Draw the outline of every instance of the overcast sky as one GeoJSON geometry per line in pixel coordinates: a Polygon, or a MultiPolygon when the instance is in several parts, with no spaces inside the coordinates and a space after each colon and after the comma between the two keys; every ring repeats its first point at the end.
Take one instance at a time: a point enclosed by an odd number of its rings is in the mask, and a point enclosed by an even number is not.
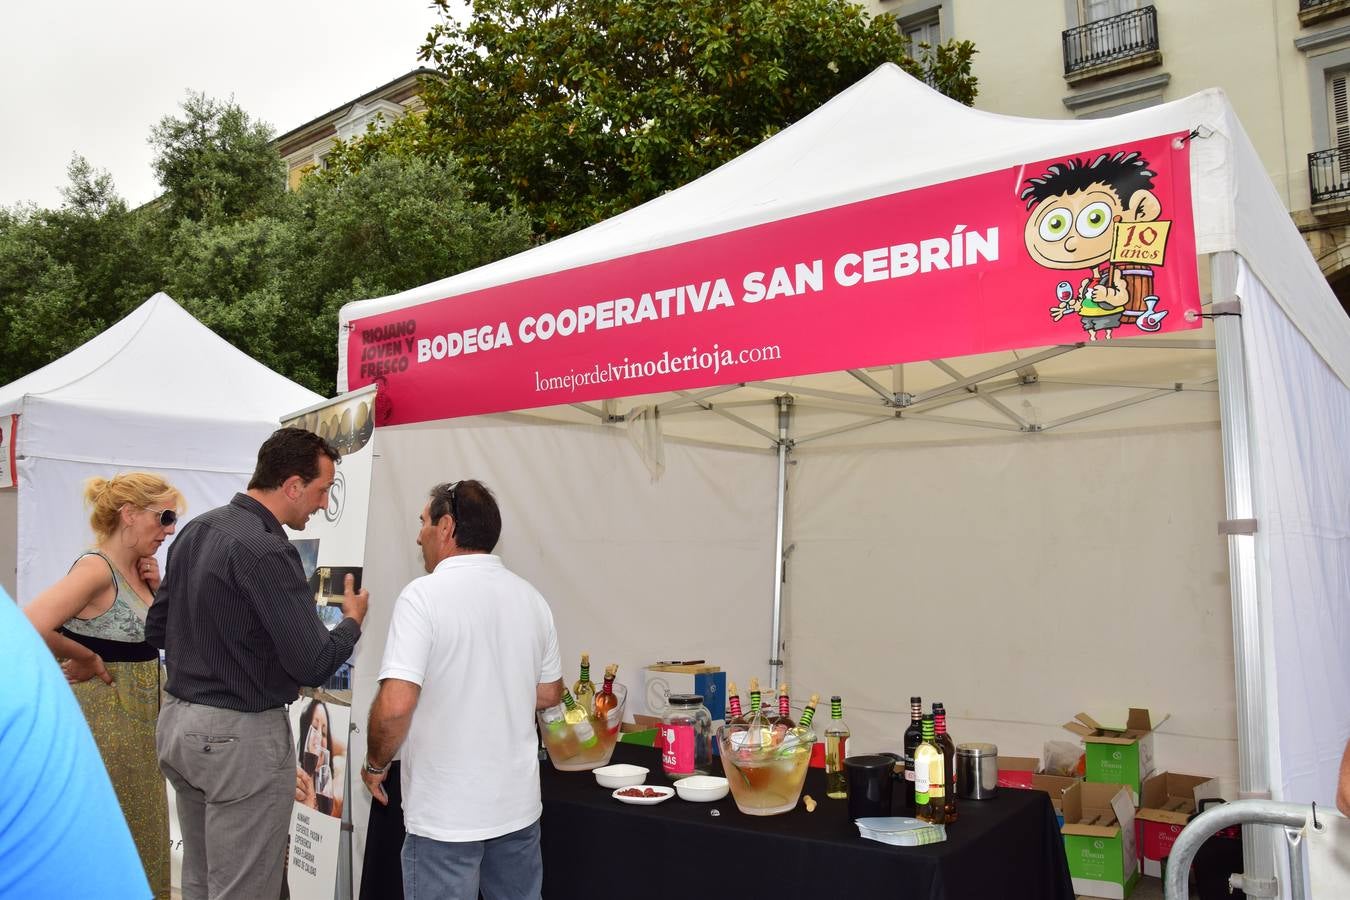
{"type": "Polygon", "coordinates": [[[7,3],[3,17],[4,49],[0,53],[0,119],[6,131],[0,139],[0,206],[29,200],[43,206],[59,206],[66,168],[74,152],[112,174],[118,192],[134,207],[159,194],[151,168],[150,129],[165,115],[176,114],[189,89],[220,100],[232,97],[250,114],[282,134],[419,66],[416,52],[437,17],[424,0],[300,0],[205,3],[198,0],[61,0],[53,3],[7,3]]]}

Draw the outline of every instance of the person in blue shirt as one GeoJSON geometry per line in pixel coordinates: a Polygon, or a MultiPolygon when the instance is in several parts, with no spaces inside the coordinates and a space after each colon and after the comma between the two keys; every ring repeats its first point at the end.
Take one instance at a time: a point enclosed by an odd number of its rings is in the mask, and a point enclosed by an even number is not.
{"type": "Polygon", "coordinates": [[[0,792],[0,899],[86,897],[100,900],[145,899],[152,895],[135,846],[85,718],[51,652],[6,592],[0,587],[0,701],[0,772],[5,772],[5,789],[0,792]]]}

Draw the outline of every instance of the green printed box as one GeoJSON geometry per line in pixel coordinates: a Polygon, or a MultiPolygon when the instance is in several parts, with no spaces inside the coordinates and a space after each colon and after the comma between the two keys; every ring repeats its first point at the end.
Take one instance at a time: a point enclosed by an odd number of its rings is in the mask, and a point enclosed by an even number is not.
{"type": "Polygon", "coordinates": [[[1073,721],[1065,724],[1064,728],[1078,734],[1085,744],[1085,780],[1090,783],[1119,784],[1130,787],[1132,803],[1138,804],[1142,782],[1154,771],[1153,730],[1167,719],[1165,715],[1155,723],[1151,719],[1149,710],[1131,708],[1125,728],[1110,728],[1103,726],[1086,713],[1078,713],[1073,721]]]}
{"type": "Polygon", "coordinates": [[[1127,789],[1120,784],[1095,784],[1076,782],[1064,792],[1062,801],[1064,824],[1061,830],[1074,891],[1078,895],[1126,900],[1140,879],[1136,845],[1133,802],[1127,789]]]}

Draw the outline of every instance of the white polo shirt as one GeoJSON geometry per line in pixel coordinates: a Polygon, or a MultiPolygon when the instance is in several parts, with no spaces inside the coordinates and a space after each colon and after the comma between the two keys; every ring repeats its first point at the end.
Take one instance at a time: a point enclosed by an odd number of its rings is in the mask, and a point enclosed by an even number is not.
{"type": "Polygon", "coordinates": [[[447,843],[486,840],[532,825],[542,814],[534,717],[537,685],[561,679],[561,663],[552,612],[535,587],[506,569],[496,555],[472,554],[444,559],[432,573],[410,582],[396,601],[379,676],[417,683],[423,689],[399,755],[406,831],[447,843]]]}

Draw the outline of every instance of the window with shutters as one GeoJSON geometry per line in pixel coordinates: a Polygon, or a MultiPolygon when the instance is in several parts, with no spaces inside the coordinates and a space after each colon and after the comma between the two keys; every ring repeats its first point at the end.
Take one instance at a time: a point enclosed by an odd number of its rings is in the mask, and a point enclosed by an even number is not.
{"type": "Polygon", "coordinates": [[[1350,106],[1347,95],[1347,82],[1350,78],[1350,72],[1343,70],[1329,75],[1327,92],[1329,109],[1329,122],[1334,146],[1344,159],[1350,159],[1350,106]]]}
{"type": "Polygon", "coordinates": [[[1077,0],[1079,9],[1079,24],[1087,24],[1131,11],[1137,8],[1137,0],[1077,0]]]}
{"type": "Polygon", "coordinates": [[[924,42],[930,46],[936,46],[941,43],[940,28],[940,22],[936,11],[930,16],[901,23],[902,33],[911,40],[909,52],[911,56],[917,56],[919,51],[919,45],[924,42]]]}
{"type": "Polygon", "coordinates": [[[1329,75],[1327,88],[1329,123],[1334,153],[1334,169],[1331,175],[1331,188],[1336,189],[1344,189],[1350,186],[1350,98],[1347,94],[1347,87],[1350,80],[1350,71],[1340,70],[1329,75]]]}
{"type": "Polygon", "coordinates": [[[1309,175],[1312,203],[1316,203],[1350,197],[1350,69],[1341,68],[1326,73],[1326,92],[1329,147],[1309,153],[1309,175]]]}

